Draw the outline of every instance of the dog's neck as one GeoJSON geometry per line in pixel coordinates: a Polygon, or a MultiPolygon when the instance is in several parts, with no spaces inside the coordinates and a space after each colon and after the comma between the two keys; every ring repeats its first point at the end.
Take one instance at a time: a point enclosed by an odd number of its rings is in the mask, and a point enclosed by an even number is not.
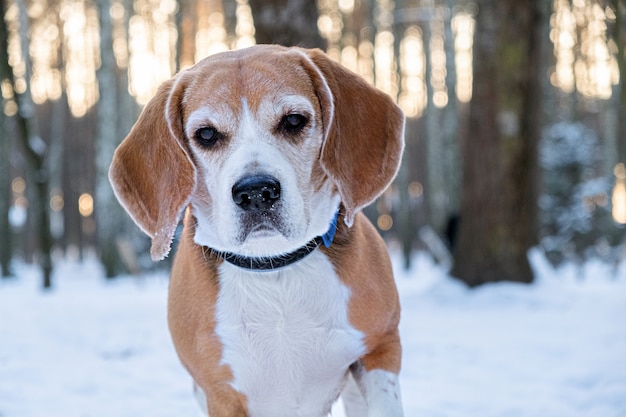
{"type": "Polygon", "coordinates": [[[238,267],[253,271],[274,271],[291,265],[301,260],[311,253],[321,245],[323,244],[326,248],[330,247],[336,234],[339,211],[337,211],[330,224],[326,233],[313,239],[294,251],[276,256],[264,257],[251,257],[229,252],[221,252],[213,251],[216,255],[225,261],[238,267]]]}

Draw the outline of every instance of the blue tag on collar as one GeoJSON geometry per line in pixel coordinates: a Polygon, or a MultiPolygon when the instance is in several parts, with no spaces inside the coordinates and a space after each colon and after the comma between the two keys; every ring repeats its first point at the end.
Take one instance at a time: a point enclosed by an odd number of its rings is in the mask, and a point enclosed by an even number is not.
{"type": "Polygon", "coordinates": [[[333,241],[335,234],[336,234],[337,226],[339,211],[337,210],[335,214],[335,215],[331,221],[328,231],[323,235],[321,237],[325,247],[328,248],[330,247],[333,241]]]}

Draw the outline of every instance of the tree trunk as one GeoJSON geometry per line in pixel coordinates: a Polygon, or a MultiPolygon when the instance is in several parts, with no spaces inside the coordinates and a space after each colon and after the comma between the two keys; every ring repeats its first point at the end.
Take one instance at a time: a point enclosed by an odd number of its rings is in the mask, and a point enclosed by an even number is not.
{"type": "MultiPolygon", "coordinates": [[[[398,188],[399,201],[396,218],[398,224],[396,228],[401,241],[403,258],[403,268],[408,271],[411,267],[411,259],[413,243],[415,239],[415,227],[413,227],[413,214],[411,210],[411,202],[409,196],[409,188],[410,178],[408,158],[408,154],[405,147],[405,152],[403,155],[403,161],[400,166],[395,182],[398,188]]],[[[401,45],[406,28],[405,24],[401,22],[397,22],[394,26],[394,54],[398,62],[400,62],[401,52],[401,45]]],[[[395,7],[399,9],[404,9],[406,5],[404,0],[396,0],[395,7]]],[[[409,129],[412,124],[408,123],[405,126],[405,140],[411,137],[409,129]]],[[[398,85],[402,85],[402,71],[398,71],[397,80],[398,85]]]]}
{"type": "Polygon", "coordinates": [[[450,225],[450,221],[458,216],[460,208],[459,198],[461,189],[460,183],[461,179],[460,169],[459,142],[458,126],[460,117],[455,87],[457,83],[455,55],[455,42],[452,27],[452,20],[454,16],[454,1],[448,0],[445,3],[447,7],[444,13],[444,46],[446,57],[446,85],[448,101],[442,115],[442,139],[444,151],[444,157],[443,162],[447,194],[446,203],[446,228],[450,225]]]}
{"type": "Polygon", "coordinates": [[[195,38],[197,31],[197,21],[198,17],[196,11],[196,2],[189,0],[180,0],[178,3],[178,10],[176,14],[177,39],[176,44],[175,74],[185,68],[192,66],[195,62],[195,38]]]}
{"type": "MultiPolygon", "coordinates": [[[[9,212],[11,199],[10,196],[10,184],[11,178],[9,174],[9,169],[10,139],[5,128],[5,119],[4,112],[0,110],[0,134],[2,138],[0,141],[0,278],[8,277],[12,275],[10,267],[11,263],[13,248],[13,240],[11,227],[9,221],[9,212]]],[[[0,76],[0,82],[4,79],[0,76]]]]}
{"type": "Polygon", "coordinates": [[[472,287],[489,282],[506,280],[529,283],[533,278],[526,252],[536,243],[537,213],[537,146],[539,133],[540,103],[541,50],[546,40],[540,38],[541,20],[546,17],[540,0],[521,2],[514,0],[493,1],[483,0],[479,2],[474,45],[474,78],[473,95],[470,107],[469,135],[464,142],[463,190],[458,241],[455,252],[455,263],[452,274],[472,287]]]}
{"type": "MultiPolygon", "coordinates": [[[[11,227],[9,221],[10,197],[11,193],[10,186],[11,178],[9,174],[10,163],[9,158],[11,147],[11,140],[6,128],[6,119],[4,109],[5,102],[0,95],[0,208],[0,278],[12,276],[10,267],[13,251],[13,239],[11,227]]],[[[4,19],[6,12],[6,3],[0,0],[0,84],[12,78],[7,51],[8,47],[8,31],[4,19]]]]}
{"type": "Polygon", "coordinates": [[[424,115],[425,120],[427,161],[428,182],[426,190],[429,212],[429,222],[438,233],[442,233],[445,227],[447,200],[448,194],[446,190],[446,175],[444,171],[447,165],[443,163],[445,158],[442,132],[440,121],[442,111],[435,106],[433,101],[434,91],[432,80],[432,53],[433,21],[427,20],[422,27],[424,34],[423,38],[426,67],[425,75],[426,85],[427,103],[424,115]]]}
{"type": "Polygon", "coordinates": [[[318,31],[317,25],[318,13],[316,1],[306,0],[248,0],[252,11],[255,29],[255,36],[257,44],[278,44],[286,46],[298,46],[310,48],[325,48],[325,44],[318,31]]]}
{"type": "MultiPolygon", "coordinates": [[[[39,135],[35,107],[30,95],[29,83],[30,79],[30,68],[28,44],[28,17],[26,11],[26,5],[21,1],[16,1],[19,9],[19,28],[22,53],[22,57],[25,61],[26,70],[24,76],[26,87],[23,92],[15,89],[15,78],[10,62],[2,63],[8,69],[9,83],[13,89],[13,94],[16,99],[18,109],[16,118],[20,133],[19,137],[27,165],[27,178],[29,183],[35,184],[34,191],[31,195],[32,200],[29,206],[29,213],[32,217],[34,226],[37,232],[38,254],[36,258],[42,271],[43,283],[43,289],[49,289],[52,285],[52,260],[51,256],[53,241],[50,226],[49,203],[49,167],[47,161],[47,145],[39,135]]],[[[4,2],[0,8],[0,12],[5,16],[4,2]]]]}
{"type": "Polygon", "coordinates": [[[5,121],[4,113],[0,111],[0,134],[4,137],[0,142],[0,238],[0,278],[12,276],[11,267],[11,262],[13,250],[13,239],[11,227],[9,222],[10,194],[10,185],[9,166],[8,156],[10,152],[9,139],[3,126],[5,121]]]}
{"type": "Polygon", "coordinates": [[[98,248],[101,262],[105,270],[105,277],[110,278],[115,277],[124,270],[124,264],[118,249],[118,239],[126,234],[125,230],[128,226],[127,216],[117,202],[108,179],[108,170],[114,151],[122,136],[117,135],[121,117],[118,114],[118,92],[116,74],[117,67],[113,50],[113,28],[109,12],[110,0],[98,0],[100,19],[100,36],[101,66],[97,73],[100,97],[97,109],[97,143],[96,164],[97,168],[95,200],[97,227],[98,248]]]}
{"type": "Polygon", "coordinates": [[[618,124],[617,128],[618,148],[618,161],[626,164],[626,70],[626,5],[624,1],[614,0],[611,3],[616,15],[614,36],[613,37],[617,46],[617,57],[619,72],[619,84],[615,90],[618,96],[617,101],[620,105],[618,107],[618,124]]]}
{"type": "Polygon", "coordinates": [[[236,45],[237,37],[237,14],[238,2],[234,1],[227,1],[223,1],[224,20],[224,24],[226,32],[226,43],[230,49],[234,49],[236,45]]]}

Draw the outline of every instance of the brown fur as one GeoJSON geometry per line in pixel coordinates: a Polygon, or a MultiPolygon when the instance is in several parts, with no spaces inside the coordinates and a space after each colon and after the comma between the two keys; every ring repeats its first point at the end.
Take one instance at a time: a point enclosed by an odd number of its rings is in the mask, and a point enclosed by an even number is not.
{"type": "Polygon", "coordinates": [[[361,360],[366,369],[382,369],[396,373],[400,371],[401,351],[400,338],[397,330],[400,317],[400,307],[390,262],[384,242],[371,223],[362,213],[358,213],[353,226],[349,228],[341,223],[333,244],[329,249],[323,248],[331,260],[340,278],[352,292],[349,305],[349,317],[352,324],[366,335],[365,341],[368,352],[361,360]]]}
{"type": "Polygon", "coordinates": [[[218,292],[217,268],[222,261],[211,252],[193,242],[194,225],[195,219],[187,214],[184,230],[173,266],[171,276],[168,301],[168,322],[171,335],[176,344],[177,351],[182,362],[195,381],[206,393],[210,416],[247,416],[245,397],[234,391],[229,384],[233,378],[232,372],[228,366],[220,365],[222,345],[214,331],[216,325],[214,309],[218,292]]]}

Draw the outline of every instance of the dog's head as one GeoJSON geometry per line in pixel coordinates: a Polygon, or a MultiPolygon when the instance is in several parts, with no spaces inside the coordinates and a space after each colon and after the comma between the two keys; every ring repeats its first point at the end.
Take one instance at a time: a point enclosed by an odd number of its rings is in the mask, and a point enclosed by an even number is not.
{"type": "Polygon", "coordinates": [[[118,198],[134,220],[152,239],[151,256],[157,261],[169,253],[172,238],[183,210],[189,205],[197,221],[194,241],[217,250],[252,256],[267,256],[290,252],[325,232],[340,203],[345,207],[345,221],[350,226],[356,212],[379,196],[393,179],[399,166],[403,145],[404,116],[389,97],[330,59],[322,51],[274,46],[256,46],[248,49],[213,55],[162,85],[153,99],[148,103],[134,127],[116,151],[110,170],[110,179],[118,198]]]}

